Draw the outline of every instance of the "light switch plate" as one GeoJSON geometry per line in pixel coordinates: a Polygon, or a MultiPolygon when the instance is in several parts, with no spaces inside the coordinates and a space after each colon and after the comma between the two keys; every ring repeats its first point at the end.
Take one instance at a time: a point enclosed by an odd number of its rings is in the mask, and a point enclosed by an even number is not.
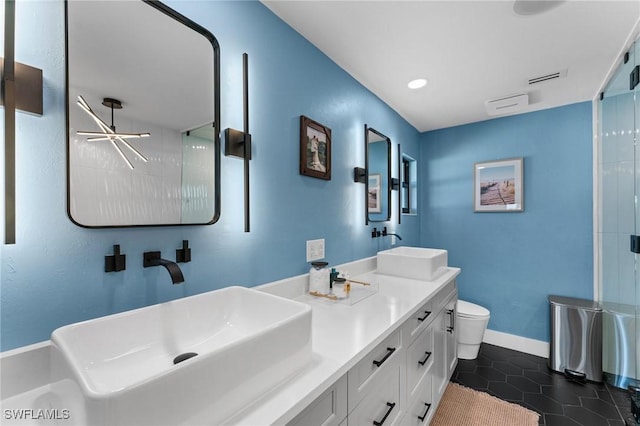
{"type": "Polygon", "coordinates": [[[318,239],[314,240],[306,240],[306,261],[310,262],[322,259],[325,257],[325,248],[324,250],[325,243],[324,239],[318,239]]]}

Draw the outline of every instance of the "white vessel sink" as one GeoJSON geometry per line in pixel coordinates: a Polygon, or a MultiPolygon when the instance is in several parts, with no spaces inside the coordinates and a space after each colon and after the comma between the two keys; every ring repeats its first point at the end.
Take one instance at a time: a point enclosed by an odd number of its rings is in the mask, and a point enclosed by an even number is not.
{"type": "Polygon", "coordinates": [[[135,425],[219,424],[304,367],[311,360],[311,310],[308,305],[244,287],[229,287],[223,289],[59,328],[52,333],[54,359],[52,369],[60,375],[51,382],[75,382],[83,398],[87,424],[135,425]],[[174,365],[176,356],[191,352],[198,354],[174,365]]]}
{"type": "Polygon", "coordinates": [[[428,248],[408,247],[397,247],[392,249],[381,251],[377,253],[377,272],[381,274],[396,276],[418,280],[429,281],[436,279],[443,273],[448,265],[448,250],[428,248]]]}

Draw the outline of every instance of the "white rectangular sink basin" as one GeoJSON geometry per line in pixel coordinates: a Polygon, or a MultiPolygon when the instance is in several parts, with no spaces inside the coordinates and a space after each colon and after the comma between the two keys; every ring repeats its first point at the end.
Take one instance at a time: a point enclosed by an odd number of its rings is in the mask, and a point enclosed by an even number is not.
{"type": "Polygon", "coordinates": [[[53,360],[52,371],[58,372],[51,382],[64,383],[67,388],[71,381],[83,398],[86,424],[117,425],[134,425],[219,424],[303,368],[311,359],[311,309],[308,305],[244,287],[229,287],[223,289],[62,327],[52,333],[53,360]],[[175,357],[188,353],[198,354],[174,365],[175,357]]]}
{"type": "Polygon", "coordinates": [[[448,265],[448,250],[428,248],[408,247],[397,247],[392,249],[381,251],[377,253],[377,272],[381,274],[401,277],[424,281],[431,281],[438,278],[445,270],[448,265]]]}

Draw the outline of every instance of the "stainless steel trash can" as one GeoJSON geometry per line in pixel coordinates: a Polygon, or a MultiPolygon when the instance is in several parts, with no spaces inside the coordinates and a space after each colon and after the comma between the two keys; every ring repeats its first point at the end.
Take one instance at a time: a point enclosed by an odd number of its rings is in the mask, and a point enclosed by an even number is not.
{"type": "Polygon", "coordinates": [[[597,302],[581,299],[558,296],[549,296],[550,312],[550,353],[548,364],[550,369],[564,374],[568,377],[575,379],[602,382],[602,310],[597,302]]]}

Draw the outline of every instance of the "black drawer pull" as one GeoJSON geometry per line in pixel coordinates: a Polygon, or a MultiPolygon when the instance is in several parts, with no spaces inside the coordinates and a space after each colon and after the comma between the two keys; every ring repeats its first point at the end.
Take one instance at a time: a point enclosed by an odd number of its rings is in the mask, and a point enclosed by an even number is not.
{"type": "Polygon", "coordinates": [[[418,418],[422,423],[425,419],[426,418],[431,406],[431,404],[427,403],[425,403],[426,409],[425,413],[421,416],[418,416],[418,418]]]}
{"type": "Polygon", "coordinates": [[[422,366],[426,365],[425,364],[429,359],[432,354],[432,352],[427,352],[429,351],[425,352],[426,356],[427,357],[423,360],[417,362],[422,366]]]}
{"type": "Polygon", "coordinates": [[[374,420],[373,423],[373,425],[378,426],[382,426],[393,409],[395,407],[396,403],[392,403],[388,402],[386,404],[389,408],[388,410],[380,422],[374,420]]]}
{"type": "Polygon", "coordinates": [[[450,319],[449,323],[450,323],[449,327],[447,327],[447,332],[453,334],[453,333],[455,329],[455,310],[453,309],[449,309],[448,311],[447,309],[447,313],[450,317],[448,318],[450,319]]]}
{"type": "Polygon", "coordinates": [[[395,352],[396,348],[389,348],[388,346],[387,351],[388,351],[386,355],[379,361],[374,360],[373,363],[375,365],[378,367],[379,367],[395,352]]]}
{"type": "Polygon", "coordinates": [[[418,317],[417,320],[421,322],[427,319],[431,313],[431,311],[424,311],[425,316],[423,317],[418,317]]]}

